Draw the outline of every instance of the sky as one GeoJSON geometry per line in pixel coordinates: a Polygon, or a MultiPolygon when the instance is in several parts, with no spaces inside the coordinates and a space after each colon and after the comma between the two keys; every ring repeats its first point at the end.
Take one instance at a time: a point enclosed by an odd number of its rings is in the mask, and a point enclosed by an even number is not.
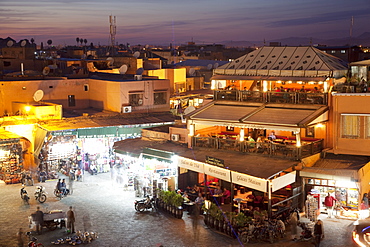
{"type": "Polygon", "coordinates": [[[36,44],[45,43],[51,38],[53,45],[75,45],[77,37],[87,39],[88,43],[104,45],[109,44],[109,15],[116,16],[116,33],[115,40],[117,44],[166,45],[171,44],[178,45],[193,41],[199,44],[206,44],[219,43],[227,41],[271,41],[278,39],[292,37],[306,37],[324,39],[338,38],[350,36],[351,18],[353,16],[352,36],[355,37],[365,32],[370,32],[370,0],[33,0],[0,0],[0,38],[11,37],[17,41],[34,38],[36,44]]]}

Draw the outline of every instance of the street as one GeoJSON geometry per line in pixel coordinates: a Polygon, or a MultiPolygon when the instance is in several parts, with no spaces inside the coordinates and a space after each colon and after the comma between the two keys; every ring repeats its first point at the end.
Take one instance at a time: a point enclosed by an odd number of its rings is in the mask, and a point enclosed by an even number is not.
{"type": "MultiPolygon", "coordinates": [[[[24,205],[19,193],[22,184],[6,185],[0,185],[0,206],[1,210],[0,221],[0,246],[8,247],[17,246],[16,233],[21,226],[25,231],[29,231],[28,217],[40,206],[41,210],[45,212],[52,210],[59,210],[67,211],[69,206],[73,206],[76,218],[76,230],[97,232],[100,237],[87,246],[110,246],[114,247],[123,246],[205,246],[243,246],[239,241],[209,228],[204,225],[202,216],[198,219],[191,217],[185,212],[182,219],[178,219],[163,212],[148,211],[143,213],[138,213],[134,209],[135,194],[133,190],[126,190],[121,186],[111,180],[111,173],[92,175],[85,173],[83,182],[73,182],[73,194],[59,200],[54,196],[53,191],[57,182],[49,180],[44,183],[34,183],[43,185],[48,193],[46,202],[42,204],[38,203],[33,196],[36,186],[26,186],[28,193],[31,197],[29,205],[24,205]]],[[[320,246],[325,247],[344,246],[348,247],[353,246],[351,239],[352,220],[326,219],[326,215],[319,216],[324,221],[325,237],[320,246]]],[[[35,235],[44,246],[55,246],[50,243],[67,235],[64,228],[53,231],[43,228],[43,235],[35,235]]],[[[309,242],[294,242],[290,240],[288,231],[287,238],[277,243],[272,244],[266,243],[248,244],[252,246],[314,246],[309,242]]]]}

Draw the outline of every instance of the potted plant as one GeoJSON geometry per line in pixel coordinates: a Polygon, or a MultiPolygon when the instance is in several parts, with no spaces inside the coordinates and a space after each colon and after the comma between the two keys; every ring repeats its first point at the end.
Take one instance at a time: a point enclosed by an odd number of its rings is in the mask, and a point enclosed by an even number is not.
{"type": "Polygon", "coordinates": [[[181,219],[183,214],[182,204],[184,200],[182,196],[179,194],[175,194],[172,199],[172,202],[175,208],[175,213],[177,218],[181,219]]]}

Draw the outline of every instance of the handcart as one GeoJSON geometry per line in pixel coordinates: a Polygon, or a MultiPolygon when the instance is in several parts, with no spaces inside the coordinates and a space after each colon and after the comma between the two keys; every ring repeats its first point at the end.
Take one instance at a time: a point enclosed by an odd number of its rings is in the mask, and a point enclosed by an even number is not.
{"type": "MultiPolygon", "coordinates": [[[[49,212],[44,214],[42,227],[45,227],[51,231],[55,230],[58,226],[61,228],[66,226],[66,213],[61,210],[53,210],[49,212]]],[[[33,228],[35,225],[35,214],[30,214],[32,215],[28,217],[29,219],[30,226],[28,227],[33,228]]]]}

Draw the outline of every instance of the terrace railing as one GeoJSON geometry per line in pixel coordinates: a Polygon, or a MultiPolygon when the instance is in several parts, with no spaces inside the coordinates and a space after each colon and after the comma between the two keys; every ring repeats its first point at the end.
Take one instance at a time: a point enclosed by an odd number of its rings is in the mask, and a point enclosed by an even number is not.
{"type": "Polygon", "coordinates": [[[250,91],[228,90],[214,90],[214,99],[217,100],[240,101],[245,102],[252,102],[275,103],[279,103],[302,104],[312,104],[327,105],[328,102],[327,93],[317,93],[295,92],[270,92],[250,91]]]}
{"type": "Polygon", "coordinates": [[[242,141],[231,139],[223,139],[215,137],[201,137],[193,136],[192,139],[192,148],[205,148],[223,150],[233,151],[245,153],[254,153],[257,155],[276,156],[283,157],[294,160],[298,160],[302,158],[310,156],[314,154],[320,153],[323,149],[323,139],[305,143],[299,147],[293,144],[280,144],[272,142],[256,142],[242,141]]]}

